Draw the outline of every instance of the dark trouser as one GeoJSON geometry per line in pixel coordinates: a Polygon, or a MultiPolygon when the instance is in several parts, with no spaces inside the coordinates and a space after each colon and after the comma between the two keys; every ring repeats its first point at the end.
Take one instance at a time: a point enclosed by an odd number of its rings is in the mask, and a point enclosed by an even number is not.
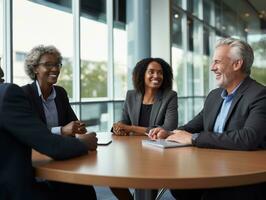
{"type": "MultiPolygon", "coordinates": [[[[38,182],[34,187],[36,194],[41,194],[45,194],[45,196],[48,197],[43,199],[56,200],[62,199],[67,200],[95,200],[97,199],[95,189],[91,186],[81,185],[65,183],[50,181],[45,181],[43,182],[38,182]]],[[[38,196],[38,198],[35,199],[39,199],[39,195],[38,196]]]]}
{"type": "MultiPolygon", "coordinates": [[[[133,200],[134,198],[130,192],[129,189],[125,188],[112,188],[114,187],[110,188],[112,192],[116,197],[119,200],[133,200]]],[[[158,191],[157,189],[153,189],[152,192],[152,199],[156,199],[156,198],[158,191]]]]}
{"type": "Polygon", "coordinates": [[[171,194],[173,195],[175,199],[180,200],[200,200],[204,191],[205,190],[171,190],[171,194]]]}
{"type": "Polygon", "coordinates": [[[260,183],[262,184],[257,184],[245,186],[234,187],[222,188],[213,189],[191,190],[171,190],[172,195],[178,200],[209,200],[214,200],[212,199],[218,200],[231,199],[252,200],[265,200],[266,198],[266,183],[260,183]]]}

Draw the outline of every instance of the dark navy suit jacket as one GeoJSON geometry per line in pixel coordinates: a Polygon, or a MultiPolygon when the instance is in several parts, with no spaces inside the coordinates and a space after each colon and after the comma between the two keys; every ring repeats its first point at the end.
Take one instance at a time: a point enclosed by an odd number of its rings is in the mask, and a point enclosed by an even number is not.
{"type": "Polygon", "coordinates": [[[32,148],[55,159],[65,159],[81,155],[87,153],[88,149],[86,145],[75,138],[62,136],[51,134],[45,125],[34,113],[21,88],[13,84],[0,84],[0,200],[13,200],[38,199],[35,195],[33,189],[35,182],[31,160],[31,150],[32,148]]]}
{"type": "MultiPolygon", "coordinates": [[[[70,105],[68,97],[66,92],[63,87],[58,86],[54,86],[56,93],[56,95],[55,102],[58,114],[58,126],[64,126],[72,121],[74,121],[78,120],[73,110],[70,105]]],[[[41,98],[38,94],[37,86],[35,82],[31,83],[33,84],[29,84],[22,87],[22,88],[29,100],[32,106],[36,113],[42,121],[46,124],[46,120],[41,98]]]]}

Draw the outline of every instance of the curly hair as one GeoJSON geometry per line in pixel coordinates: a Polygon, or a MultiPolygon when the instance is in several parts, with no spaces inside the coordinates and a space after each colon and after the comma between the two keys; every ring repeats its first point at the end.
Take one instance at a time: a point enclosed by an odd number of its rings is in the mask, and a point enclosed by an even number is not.
{"type": "Polygon", "coordinates": [[[160,58],[144,58],[137,63],[133,70],[132,77],[132,79],[135,90],[139,92],[143,95],[144,95],[145,91],[145,73],[147,69],[149,64],[152,62],[156,62],[161,65],[163,72],[163,81],[159,89],[163,91],[166,90],[170,90],[172,89],[173,81],[173,77],[172,68],[167,62],[160,58]]]}
{"type": "Polygon", "coordinates": [[[60,63],[62,62],[62,58],[61,54],[57,48],[51,45],[47,46],[41,45],[39,45],[35,47],[27,54],[24,64],[24,66],[26,74],[33,80],[37,79],[36,78],[36,76],[34,70],[37,65],[38,67],[39,62],[41,58],[44,54],[51,54],[55,56],[57,59],[59,64],[60,63]]]}

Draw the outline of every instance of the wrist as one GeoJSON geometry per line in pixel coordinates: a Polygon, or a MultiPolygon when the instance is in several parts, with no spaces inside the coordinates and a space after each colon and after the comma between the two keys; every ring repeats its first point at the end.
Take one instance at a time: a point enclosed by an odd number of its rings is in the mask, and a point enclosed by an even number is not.
{"type": "Polygon", "coordinates": [[[192,133],[191,141],[192,145],[195,145],[196,143],[196,141],[199,135],[199,133],[194,133],[193,135],[192,133]]]}
{"type": "Polygon", "coordinates": [[[152,128],[151,127],[147,127],[145,130],[145,133],[147,133],[147,135],[152,128]]]}
{"type": "Polygon", "coordinates": [[[168,136],[175,134],[174,133],[174,131],[167,131],[168,136]]]}
{"type": "Polygon", "coordinates": [[[134,132],[135,128],[135,126],[133,125],[127,125],[127,127],[126,131],[130,133],[130,132],[134,132]]]}
{"type": "Polygon", "coordinates": [[[62,126],[60,130],[61,134],[61,135],[65,135],[64,127],[62,126]]]}

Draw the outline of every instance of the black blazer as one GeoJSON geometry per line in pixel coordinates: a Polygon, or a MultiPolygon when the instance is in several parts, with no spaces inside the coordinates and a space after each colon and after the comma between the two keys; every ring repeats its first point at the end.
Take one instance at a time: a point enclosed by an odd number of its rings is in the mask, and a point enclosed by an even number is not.
{"type": "MultiPolygon", "coordinates": [[[[66,92],[65,89],[59,86],[54,86],[56,93],[56,95],[55,102],[58,114],[58,126],[64,126],[71,122],[71,121],[75,121],[78,120],[73,110],[70,105],[68,97],[66,92]]],[[[22,88],[29,100],[33,108],[41,120],[46,124],[46,120],[41,98],[38,94],[38,91],[37,86],[35,80],[32,84],[28,84],[22,87],[22,88]]]]}
{"type": "MultiPolygon", "coordinates": [[[[157,94],[155,102],[152,107],[149,123],[149,127],[155,127],[160,126],[165,129],[170,131],[176,129],[178,124],[177,99],[177,94],[175,91],[169,90],[170,91],[158,92],[157,94]]],[[[143,98],[141,94],[134,90],[129,90],[127,93],[126,98],[123,109],[121,122],[122,122],[129,125],[138,125],[139,123],[139,118],[142,101],[143,98]]]]}
{"type": "Polygon", "coordinates": [[[81,155],[87,153],[88,149],[86,145],[75,138],[51,134],[45,125],[37,118],[32,109],[21,88],[13,84],[0,84],[0,163],[0,200],[14,200],[37,199],[34,195],[34,178],[33,169],[31,163],[31,148],[32,148],[55,159],[65,159],[81,155]]]}
{"type": "Polygon", "coordinates": [[[221,94],[223,89],[219,88],[210,92],[205,101],[203,110],[193,119],[184,126],[179,128],[192,133],[200,133],[198,138],[195,140],[194,144],[199,147],[216,148],[238,150],[253,150],[262,148],[266,148],[266,87],[258,83],[249,77],[247,77],[240,86],[237,91],[232,103],[225,123],[224,132],[221,134],[214,134],[213,130],[216,119],[223,101],[221,94]]]}

